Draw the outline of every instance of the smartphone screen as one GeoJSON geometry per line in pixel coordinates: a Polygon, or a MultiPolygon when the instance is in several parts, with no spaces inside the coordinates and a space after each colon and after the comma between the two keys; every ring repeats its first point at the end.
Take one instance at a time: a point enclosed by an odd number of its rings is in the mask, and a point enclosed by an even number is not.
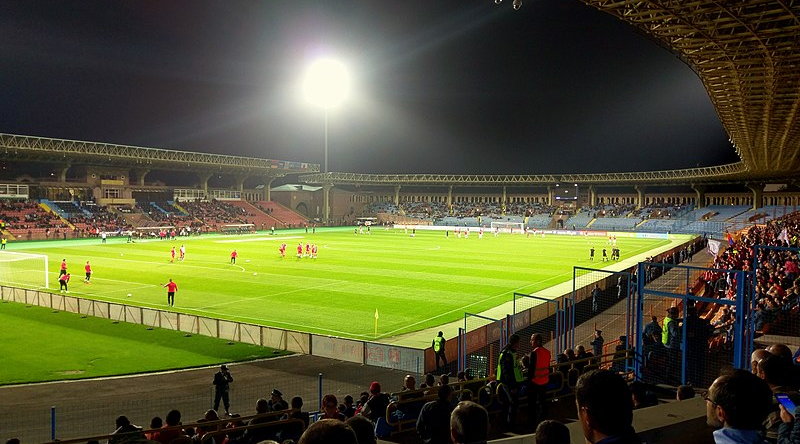
{"type": "Polygon", "coordinates": [[[775,394],[776,399],[780,404],[784,406],[789,413],[794,414],[796,407],[794,403],[787,394],[783,393],[775,394]]]}

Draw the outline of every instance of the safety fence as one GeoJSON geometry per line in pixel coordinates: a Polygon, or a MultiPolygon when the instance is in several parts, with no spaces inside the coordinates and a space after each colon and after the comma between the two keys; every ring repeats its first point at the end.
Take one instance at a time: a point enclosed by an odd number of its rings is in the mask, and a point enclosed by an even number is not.
{"type": "Polygon", "coordinates": [[[739,270],[726,270],[657,263],[640,263],[638,271],[640,289],[636,311],[637,338],[636,343],[637,358],[635,365],[638,377],[647,382],[675,385],[691,384],[697,387],[708,387],[723,367],[745,368],[752,348],[753,332],[748,326],[751,310],[750,295],[745,291],[748,274],[739,270]],[[721,295],[712,283],[719,279],[726,281],[726,289],[721,295]],[[648,282],[646,276],[658,276],[648,282]]]}
{"type": "Polygon", "coordinates": [[[459,336],[459,349],[463,354],[460,361],[459,371],[468,371],[474,378],[484,378],[495,374],[496,358],[507,340],[507,319],[495,319],[475,314],[465,313],[464,320],[463,334],[459,336]]]}

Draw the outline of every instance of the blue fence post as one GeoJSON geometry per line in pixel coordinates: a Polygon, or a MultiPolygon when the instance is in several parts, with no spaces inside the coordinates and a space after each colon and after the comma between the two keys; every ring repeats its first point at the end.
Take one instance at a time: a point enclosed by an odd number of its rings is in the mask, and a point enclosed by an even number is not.
{"type": "Polygon", "coordinates": [[[740,369],[744,368],[742,361],[742,352],[744,341],[743,332],[744,328],[745,313],[744,309],[745,305],[743,288],[744,284],[742,277],[737,275],[736,304],[736,319],[734,325],[734,368],[740,369]]]}
{"type": "Polygon", "coordinates": [[[458,332],[458,371],[465,371],[465,362],[466,356],[465,349],[466,351],[465,338],[465,330],[459,327],[458,332]]]}
{"type": "Polygon", "coordinates": [[[318,398],[319,402],[318,402],[320,409],[322,408],[322,404],[321,403],[323,396],[323,373],[320,372],[318,375],[318,398]]]}
{"type": "Polygon", "coordinates": [[[688,328],[686,320],[688,311],[688,299],[685,293],[682,298],[683,311],[682,334],[681,346],[680,350],[681,354],[681,384],[686,384],[687,364],[688,338],[687,332],[688,328]]]}
{"type": "Polygon", "coordinates": [[[636,294],[638,294],[638,302],[636,310],[638,322],[636,351],[637,357],[635,361],[635,372],[637,380],[642,378],[642,360],[644,359],[643,340],[643,330],[644,294],[644,288],[646,263],[640,262],[637,266],[638,268],[636,285],[637,289],[636,294]]]}
{"type": "Polygon", "coordinates": [[[51,416],[51,441],[55,441],[56,439],[56,407],[52,405],[50,410],[51,416]]]}

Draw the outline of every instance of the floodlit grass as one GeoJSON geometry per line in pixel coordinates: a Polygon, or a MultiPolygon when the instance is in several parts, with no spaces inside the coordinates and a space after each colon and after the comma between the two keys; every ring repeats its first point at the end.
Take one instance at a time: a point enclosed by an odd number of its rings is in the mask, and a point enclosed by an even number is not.
{"type": "MultiPolygon", "coordinates": [[[[98,240],[52,243],[32,243],[22,251],[49,255],[51,290],[57,291],[57,272],[61,258],[66,258],[73,277],[70,294],[95,299],[166,309],[166,290],[160,286],[172,277],[179,287],[173,310],[301,331],[372,340],[376,309],[379,313],[378,338],[424,329],[462,318],[465,311],[477,313],[511,300],[513,291],[531,293],[572,279],[572,266],[600,267],[600,250],[607,246],[605,238],[570,236],[527,237],[507,234],[495,237],[488,233],[481,240],[474,231],[468,239],[456,239],[452,233],[417,231],[415,238],[402,231],[374,227],[369,235],[355,235],[352,229],[319,231],[315,234],[288,231],[276,235],[214,236],[168,241],[154,240],[129,244],[115,240],[103,245],[98,240]],[[297,242],[318,244],[318,259],[296,258],[297,242]],[[188,253],[185,262],[169,262],[169,249],[185,243],[188,253]],[[89,259],[95,272],[89,285],[82,283],[84,263],[89,259]],[[235,248],[240,254],[236,266],[229,263],[229,253],[235,248]],[[597,249],[594,263],[587,260],[590,244],[597,249]],[[277,249],[285,241],[288,255],[281,259],[277,249]]],[[[619,237],[618,244],[624,258],[664,245],[670,241],[619,237]]],[[[0,262],[0,267],[11,267],[17,263],[0,262]]]]}
{"type": "Polygon", "coordinates": [[[275,352],[271,349],[197,335],[185,336],[183,332],[160,329],[149,330],[144,326],[121,322],[116,324],[109,320],[90,317],[82,318],[79,314],[54,311],[46,308],[25,306],[21,303],[0,303],[0,323],[3,327],[3,364],[0,368],[0,385],[6,384],[84,378],[183,368],[277,356],[287,352],[275,352]]]}

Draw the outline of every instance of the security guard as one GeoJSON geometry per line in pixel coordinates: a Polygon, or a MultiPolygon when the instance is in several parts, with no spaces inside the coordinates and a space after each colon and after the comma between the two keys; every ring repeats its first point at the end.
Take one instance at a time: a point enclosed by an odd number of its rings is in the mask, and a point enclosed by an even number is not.
{"type": "Polygon", "coordinates": [[[519,335],[513,334],[509,339],[508,343],[502,350],[498,359],[496,378],[500,385],[498,396],[505,396],[507,402],[504,402],[504,410],[507,410],[506,421],[509,426],[514,426],[516,419],[519,401],[519,389],[522,385],[525,379],[517,354],[517,349],[520,339],[519,335]]]}
{"type": "Polygon", "coordinates": [[[445,354],[445,345],[446,341],[443,336],[443,332],[439,330],[438,336],[433,339],[432,343],[432,347],[434,351],[435,355],[436,363],[436,367],[437,373],[441,367],[446,373],[448,364],[445,354]],[[439,364],[440,360],[444,361],[443,362],[443,368],[439,364]]]}

